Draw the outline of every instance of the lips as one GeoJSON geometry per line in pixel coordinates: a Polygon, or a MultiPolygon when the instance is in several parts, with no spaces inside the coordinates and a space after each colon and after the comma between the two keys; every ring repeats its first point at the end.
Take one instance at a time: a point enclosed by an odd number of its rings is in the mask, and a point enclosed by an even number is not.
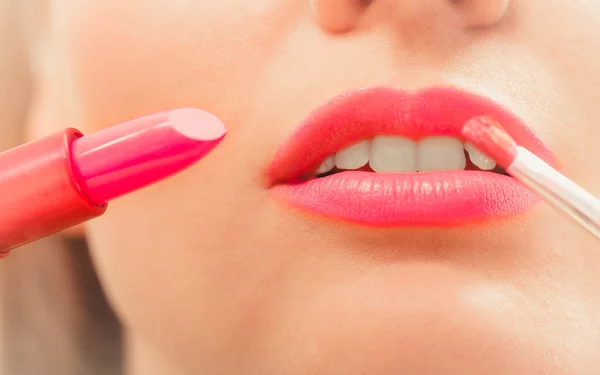
{"type": "Polygon", "coordinates": [[[400,136],[417,141],[429,137],[443,136],[461,138],[460,129],[472,117],[485,115],[495,117],[518,143],[551,164],[556,161],[548,149],[519,118],[498,104],[484,97],[451,88],[433,88],[414,93],[387,88],[369,88],[343,94],[315,111],[300,127],[296,133],[280,147],[267,172],[267,176],[275,196],[286,204],[316,215],[377,227],[424,226],[451,226],[524,213],[537,201],[536,196],[513,178],[493,172],[472,170],[453,170],[422,173],[377,173],[361,171],[344,171],[321,178],[303,179],[317,168],[328,156],[359,142],[381,136],[400,136]]]}

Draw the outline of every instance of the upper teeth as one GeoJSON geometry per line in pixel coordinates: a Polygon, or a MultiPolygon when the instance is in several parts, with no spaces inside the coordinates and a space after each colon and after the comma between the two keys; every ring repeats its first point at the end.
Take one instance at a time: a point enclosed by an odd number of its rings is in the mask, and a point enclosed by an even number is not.
{"type": "Polygon", "coordinates": [[[362,141],[338,152],[326,159],[316,171],[317,175],[327,173],[336,167],[345,170],[358,169],[368,164],[376,172],[399,173],[424,172],[450,170],[461,170],[466,167],[465,150],[466,150],[472,163],[482,170],[493,170],[496,166],[496,162],[468,143],[464,144],[458,138],[443,136],[428,137],[417,141],[402,136],[379,136],[370,141],[362,141]]]}
{"type": "Polygon", "coordinates": [[[468,152],[470,160],[478,167],[483,170],[490,170],[496,168],[496,162],[492,159],[487,156],[480,151],[471,144],[467,142],[465,145],[465,150],[468,152]]]}
{"type": "Polygon", "coordinates": [[[466,162],[463,145],[461,141],[455,138],[449,137],[431,137],[423,139],[419,142],[418,151],[418,157],[419,161],[417,170],[423,172],[445,170],[461,170],[465,168],[466,162]]]}
{"type": "Polygon", "coordinates": [[[366,165],[369,161],[369,154],[371,147],[371,141],[363,141],[356,144],[338,152],[335,155],[335,164],[338,168],[343,169],[357,169],[362,167],[366,165]]]}
{"type": "Polygon", "coordinates": [[[318,169],[316,170],[316,174],[318,175],[326,173],[332,170],[336,165],[335,160],[335,156],[333,155],[325,159],[318,169]]]}

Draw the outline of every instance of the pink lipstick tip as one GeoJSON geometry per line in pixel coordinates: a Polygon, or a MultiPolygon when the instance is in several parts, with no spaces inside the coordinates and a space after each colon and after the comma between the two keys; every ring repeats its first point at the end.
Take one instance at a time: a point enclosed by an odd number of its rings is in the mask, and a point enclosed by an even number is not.
{"type": "Polygon", "coordinates": [[[499,122],[492,118],[487,116],[480,116],[472,119],[466,122],[461,131],[463,136],[472,144],[485,154],[491,157],[503,168],[508,168],[512,163],[516,157],[517,153],[517,144],[503,128],[499,122]]]}
{"type": "Polygon", "coordinates": [[[219,139],[225,136],[227,132],[225,125],[214,115],[208,112],[193,108],[183,108],[174,110],[169,113],[168,121],[173,129],[182,135],[193,140],[204,141],[211,141],[219,139]]]}
{"type": "Polygon", "coordinates": [[[99,205],[162,180],[185,169],[201,159],[220,143],[227,132],[225,125],[214,115],[198,109],[182,108],[148,115],[113,126],[75,140],[72,147],[72,155],[73,163],[79,177],[81,187],[91,201],[99,205]]]}

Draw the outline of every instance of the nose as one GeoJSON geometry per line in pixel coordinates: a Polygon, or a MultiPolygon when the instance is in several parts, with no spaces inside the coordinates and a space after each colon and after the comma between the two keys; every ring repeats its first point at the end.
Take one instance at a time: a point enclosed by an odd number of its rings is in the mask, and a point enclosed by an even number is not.
{"type": "Polygon", "coordinates": [[[347,32],[354,28],[363,20],[368,19],[372,22],[386,18],[390,21],[403,22],[409,24],[415,22],[422,25],[433,22],[466,29],[491,27],[501,21],[507,11],[510,0],[309,0],[316,19],[321,27],[332,32],[347,32]]]}

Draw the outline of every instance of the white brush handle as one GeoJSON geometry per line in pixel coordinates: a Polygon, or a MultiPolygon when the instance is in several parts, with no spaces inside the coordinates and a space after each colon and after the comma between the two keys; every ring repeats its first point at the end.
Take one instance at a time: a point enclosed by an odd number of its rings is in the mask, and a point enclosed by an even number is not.
{"type": "Polygon", "coordinates": [[[559,210],[565,213],[593,234],[600,240],[600,200],[596,198],[523,147],[518,147],[517,157],[507,170],[508,173],[533,190],[550,204],[559,210]]]}

